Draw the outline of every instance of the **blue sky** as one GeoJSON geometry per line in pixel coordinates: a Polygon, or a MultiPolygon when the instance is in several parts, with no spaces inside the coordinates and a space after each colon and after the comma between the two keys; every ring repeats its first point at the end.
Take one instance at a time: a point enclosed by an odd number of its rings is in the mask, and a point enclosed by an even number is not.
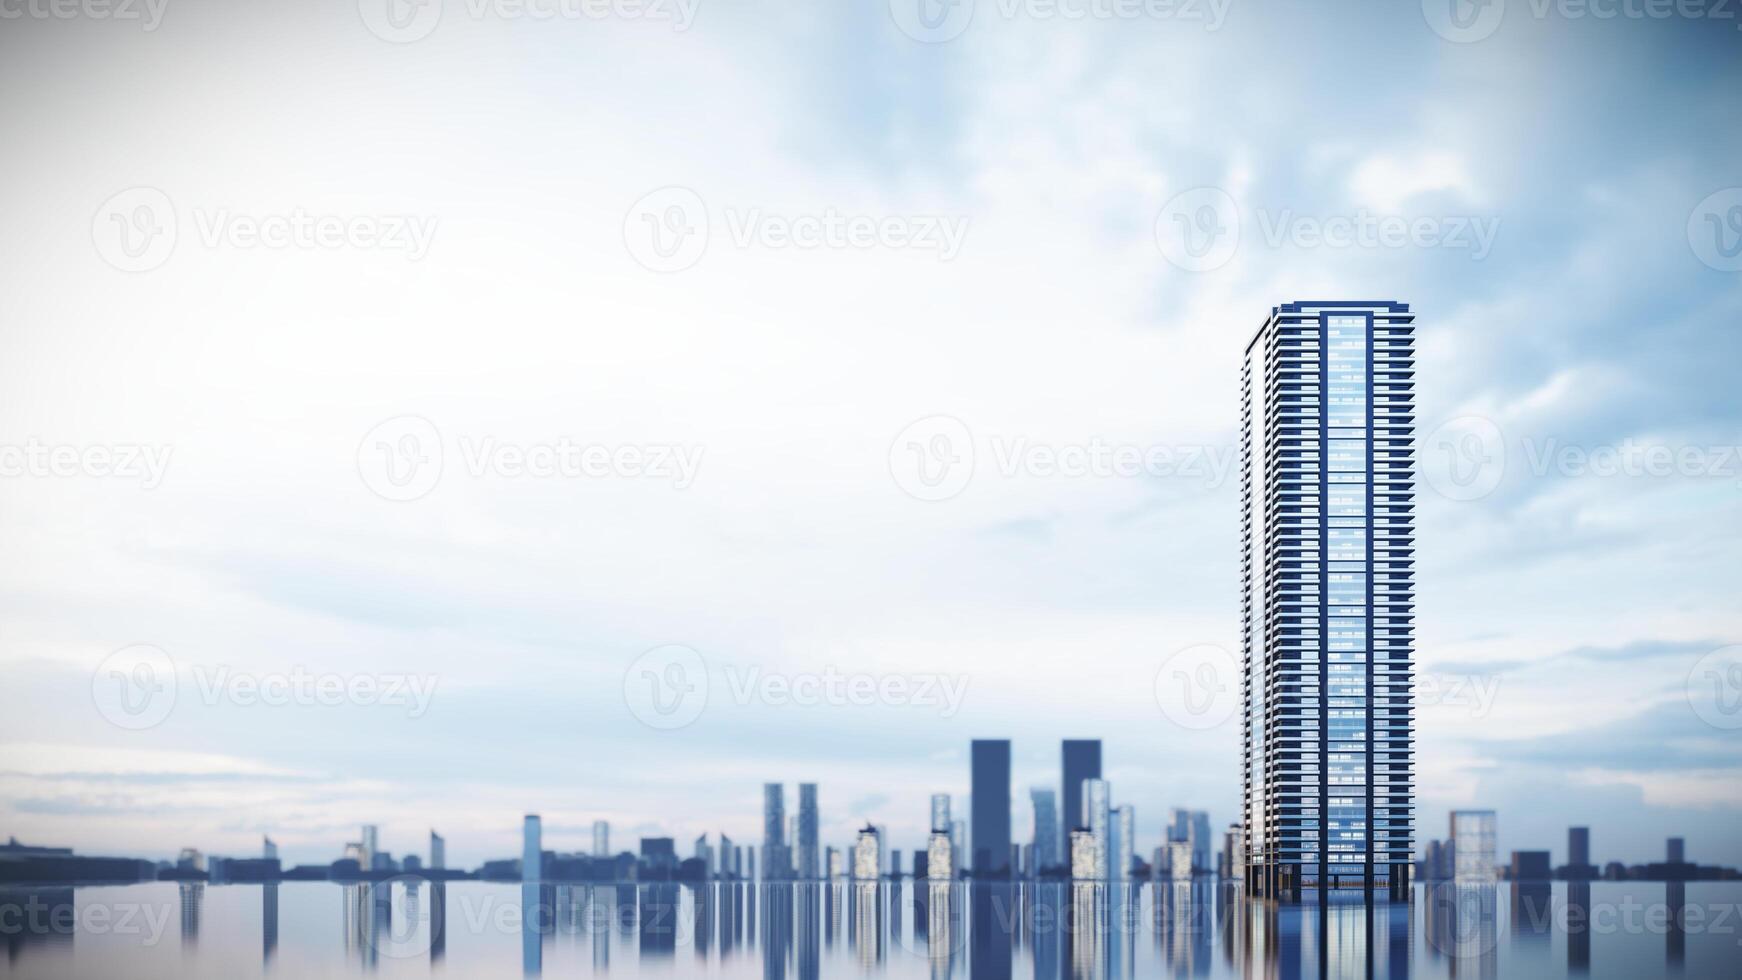
{"type": "Polygon", "coordinates": [[[10,178],[0,189],[0,446],[168,450],[160,481],[20,466],[0,480],[0,832],[100,853],[247,852],[270,833],[292,860],[329,861],[366,821],[399,853],[438,826],[457,862],[514,854],[521,812],[544,813],[549,846],[580,848],[597,817],[618,832],[758,838],[762,781],[819,781],[828,842],[869,818],[917,848],[931,791],[966,793],[969,738],[1015,739],[1017,837],[1025,836],[1027,786],[1056,784],[1059,738],[1102,736],[1117,800],[1135,805],[1145,853],[1171,805],[1236,816],[1238,739],[1234,724],[1182,724],[1155,694],[1179,650],[1238,650],[1238,486],[1222,467],[1236,439],[1240,350],[1271,304],[1303,297],[1399,298],[1418,311],[1421,429],[1417,659],[1434,695],[1418,710],[1423,841],[1460,805],[1498,808],[1502,848],[1564,847],[1566,824],[1590,823],[1597,857],[1644,861],[1681,833],[1695,859],[1742,863],[1742,746],[1731,703],[1739,642],[1742,275],[1724,254],[1742,235],[1741,57],[1736,20],[1571,17],[1513,0],[1487,37],[1448,41],[1429,4],[1226,4],[1219,17],[1049,18],[1045,7],[981,1],[958,37],[927,44],[902,32],[906,8],[701,1],[684,27],[653,14],[536,19],[448,0],[424,37],[380,37],[378,9],[339,1],[268,8],[172,2],[156,26],[88,18],[10,21],[0,44],[10,178]],[[480,446],[544,447],[697,451],[693,483],[624,473],[539,477],[467,465],[480,446]],[[959,704],[778,704],[734,686],[834,672],[860,678],[946,679],[967,685],[959,704]],[[222,677],[431,678],[428,703],[246,704],[247,693],[205,694],[222,677]],[[649,728],[626,695],[647,650],[692,648],[706,666],[707,707],[684,728],[649,728]],[[101,711],[106,657],[138,643],[161,649],[176,669],[176,696],[157,725],[131,731],[101,711]],[[406,417],[428,420],[444,462],[417,500],[386,500],[366,449],[406,417]],[[973,476],[948,500],[915,499],[907,442],[930,446],[941,416],[973,447],[973,476]],[[1180,261],[1171,209],[1211,188],[1238,241],[1211,269],[1180,261]],[[135,272],[113,236],[141,202],[169,202],[174,251],[135,272]],[[1063,476],[1043,460],[1098,445],[1164,453],[1173,465],[1126,474],[1063,476]],[[338,221],[336,244],[264,248],[247,231],[301,213],[338,221]],[[674,204],[707,247],[676,270],[641,238],[674,204]],[[780,235],[837,216],[889,227],[865,244],[795,248],[780,235]],[[1324,244],[1360,221],[1400,221],[1422,233],[1404,244],[1324,244]],[[368,232],[400,217],[433,230],[416,256],[368,232]],[[1688,465],[1603,469],[1662,449],[1688,465]],[[950,226],[964,231],[951,255],[926,244],[950,226]]]}

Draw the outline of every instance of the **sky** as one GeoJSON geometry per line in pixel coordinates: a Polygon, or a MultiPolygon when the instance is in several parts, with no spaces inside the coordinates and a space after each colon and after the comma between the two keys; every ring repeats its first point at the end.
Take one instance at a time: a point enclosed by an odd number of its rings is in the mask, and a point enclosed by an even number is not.
{"type": "Polygon", "coordinates": [[[432,826],[460,866],[517,854],[522,813],[542,814],[546,848],[585,849],[600,818],[620,848],[645,835],[760,841],[763,782],[818,782],[825,845],[873,821],[903,850],[922,847],[931,792],[966,799],[971,738],[1012,738],[1015,838],[1028,838],[1030,786],[1058,787],[1060,738],[1101,737],[1115,802],[1134,806],[1141,854],[1159,844],[1168,807],[1203,808],[1220,828],[1238,813],[1239,369],[1244,345],[1275,303],[1332,298],[1408,301],[1418,322],[1418,843],[1444,835],[1449,809],[1495,808],[1501,849],[1565,849],[1567,825],[1590,825],[1596,860],[1650,861],[1678,834],[1693,860],[1742,865],[1742,407],[1734,377],[1742,356],[1742,23],[1731,14],[1599,17],[1565,5],[1313,4],[858,0],[837,4],[324,0],[274,5],[142,0],[125,6],[12,4],[0,29],[0,143],[0,555],[0,833],[95,854],[250,854],[270,835],[288,862],[329,862],[371,822],[387,851],[421,853],[432,826]]]}

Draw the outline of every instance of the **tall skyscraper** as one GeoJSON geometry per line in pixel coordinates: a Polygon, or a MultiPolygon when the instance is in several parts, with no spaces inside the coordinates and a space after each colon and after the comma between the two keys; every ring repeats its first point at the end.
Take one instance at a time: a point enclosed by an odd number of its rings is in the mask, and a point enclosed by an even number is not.
{"type": "Polygon", "coordinates": [[[951,847],[951,842],[947,832],[933,831],[928,838],[927,861],[927,877],[932,880],[947,881],[952,880],[955,861],[951,847]]]}
{"type": "Polygon", "coordinates": [[[721,832],[720,837],[718,860],[718,871],[721,878],[733,878],[739,875],[737,851],[730,837],[721,832]]]}
{"type": "Polygon", "coordinates": [[[882,856],[881,836],[875,827],[868,825],[859,832],[854,849],[853,876],[856,880],[875,881],[881,876],[882,856]]]}
{"type": "Polygon", "coordinates": [[[972,869],[976,878],[1006,878],[1010,876],[1011,835],[1010,796],[1011,742],[1006,739],[974,739],[971,744],[971,823],[972,869]]]}
{"type": "Polygon", "coordinates": [[[821,877],[821,868],[819,855],[817,786],[813,783],[800,783],[799,788],[797,838],[797,876],[807,881],[821,877]]]}
{"type": "Polygon", "coordinates": [[[1671,864],[1685,863],[1685,851],[1684,838],[1678,837],[1667,838],[1667,861],[1671,864]]]}
{"type": "Polygon", "coordinates": [[[1110,785],[1106,780],[1096,778],[1083,783],[1084,803],[1087,819],[1087,828],[1094,837],[1096,850],[1096,878],[1109,879],[1111,868],[1112,826],[1111,794],[1110,785]]]}
{"type": "Polygon", "coordinates": [[[1405,894],[1413,846],[1411,679],[1413,640],[1413,314],[1400,302],[1293,302],[1275,308],[1248,345],[1242,372],[1243,791],[1250,891],[1265,896],[1298,896],[1302,889],[1360,885],[1405,894]]]}
{"type": "Polygon", "coordinates": [[[361,870],[369,872],[375,865],[375,859],[378,852],[378,828],[374,825],[363,825],[361,829],[360,854],[358,859],[361,870]]]}
{"type": "Polygon", "coordinates": [[[948,833],[951,825],[951,803],[949,794],[938,793],[931,796],[930,809],[931,813],[930,822],[930,831],[935,832],[943,832],[948,833]]]}
{"type": "Polygon", "coordinates": [[[1590,865],[1589,844],[1589,827],[1570,827],[1568,834],[1568,864],[1566,873],[1568,880],[1589,880],[1595,877],[1595,868],[1590,865]]]}
{"type": "Polygon", "coordinates": [[[277,846],[271,838],[263,836],[262,853],[262,857],[267,860],[278,859],[278,853],[277,846]]]}
{"type": "Polygon", "coordinates": [[[1061,862],[1059,843],[1061,839],[1058,824],[1056,796],[1052,789],[1036,787],[1031,789],[1031,802],[1034,818],[1031,865],[1027,870],[1031,877],[1043,870],[1060,866],[1061,862]]]}
{"type": "Polygon", "coordinates": [[[611,857],[609,841],[609,823],[604,820],[595,820],[592,826],[592,856],[599,858],[611,857]]]}
{"type": "Polygon", "coordinates": [[[445,869],[445,839],[432,829],[429,833],[429,854],[430,868],[436,870],[445,869]]]}
{"type": "Polygon", "coordinates": [[[951,822],[952,855],[955,862],[955,870],[958,876],[968,868],[968,861],[969,837],[966,822],[957,818],[951,822]]]}
{"type": "Polygon", "coordinates": [[[1169,842],[1185,842],[1191,844],[1192,870],[1196,872],[1210,871],[1211,835],[1208,813],[1204,811],[1181,808],[1173,808],[1170,812],[1168,836],[1169,842]]]}
{"type": "Polygon", "coordinates": [[[542,880],[543,869],[542,864],[541,821],[537,814],[528,814],[524,816],[523,835],[522,880],[529,882],[542,880]]]}
{"type": "Polygon", "coordinates": [[[764,815],[764,841],[762,849],[762,875],[764,880],[778,880],[787,878],[785,855],[786,822],[783,785],[779,783],[766,783],[764,789],[765,794],[764,815]]]}
{"type": "Polygon", "coordinates": [[[1111,825],[1115,836],[1115,843],[1111,852],[1110,876],[1116,880],[1124,880],[1130,877],[1133,863],[1135,843],[1135,823],[1134,808],[1130,803],[1116,807],[1111,825]]]}
{"type": "Polygon", "coordinates": [[[1494,810],[1462,810],[1450,812],[1450,823],[1454,881],[1461,883],[1482,883],[1495,881],[1497,864],[1497,835],[1496,816],[1494,810]]]}
{"type": "Polygon", "coordinates": [[[1067,739],[1062,742],[1061,768],[1063,775],[1060,818],[1062,835],[1068,835],[1071,829],[1089,826],[1082,788],[1083,781],[1102,778],[1102,749],[1100,739],[1067,739]]]}

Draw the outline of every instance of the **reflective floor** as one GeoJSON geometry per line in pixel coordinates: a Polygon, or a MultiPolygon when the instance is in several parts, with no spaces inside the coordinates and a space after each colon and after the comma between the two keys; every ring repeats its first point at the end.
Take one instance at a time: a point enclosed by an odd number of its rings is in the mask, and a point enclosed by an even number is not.
{"type": "Polygon", "coordinates": [[[156,883],[125,886],[0,888],[0,975],[50,978],[449,976],[464,978],[595,974],[794,978],[845,976],[1023,978],[1174,976],[1213,977],[1742,977],[1742,885],[1730,883],[1416,886],[1409,903],[1277,905],[1246,900],[1237,889],[1208,882],[1131,885],[858,883],[762,885],[532,885],[398,881],[373,885],[294,883],[268,886],[156,883]]]}

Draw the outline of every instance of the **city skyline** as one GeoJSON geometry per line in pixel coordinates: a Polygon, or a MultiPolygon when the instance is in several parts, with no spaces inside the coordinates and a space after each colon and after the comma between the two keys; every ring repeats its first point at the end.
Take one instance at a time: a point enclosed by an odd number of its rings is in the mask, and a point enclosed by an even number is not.
{"type": "Polygon", "coordinates": [[[760,841],[760,784],[818,785],[821,842],[840,848],[863,816],[911,851],[924,839],[926,796],[948,791],[968,821],[970,739],[1009,738],[1014,839],[1032,823],[1029,787],[1056,785],[1060,738],[1102,738],[1105,777],[1150,846],[1173,807],[1203,809],[1219,828],[1239,814],[1239,732],[1213,664],[1239,660],[1238,371],[1246,339],[1269,306],[1302,296],[1397,297],[1418,313],[1416,849],[1458,809],[1495,809],[1501,857],[1588,823],[1602,856],[1654,861],[1671,835],[1704,860],[1742,865],[1736,675],[1742,510],[1733,365],[1742,359],[1734,213],[1742,135],[1722,94],[1742,81],[1730,23],[1532,15],[1513,3],[1491,37],[1460,42],[1409,3],[1361,11],[1233,6],[1223,24],[1069,22],[981,12],[959,39],[918,41],[877,4],[779,10],[710,5],[681,37],[648,24],[505,21],[449,13],[429,38],[392,44],[346,4],[241,10],[190,0],[147,35],[118,20],[11,18],[0,32],[0,76],[31,97],[8,111],[13,127],[1,385],[0,833],[101,854],[251,853],[269,835],[287,861],[328,860],[368,822],[392,854],[415,853],[435,825],[455,865],[515,854],[525,811],[567,850],[602,818],[629,849],[644,834],[760,841]],[[887,221],[906,241],[791,243],[834,217],[887,221]],[[1357,31],[1385,57],[1356,69],[1308,56],[1357,31]],[[1173,714],[1204,664],[1211,715],[1173,714]],[[297,242],[304,218],[341,226],[338,247],[297,242]],[[362,235],[390,224],[416,236],[416,251],[362,235]]]}

